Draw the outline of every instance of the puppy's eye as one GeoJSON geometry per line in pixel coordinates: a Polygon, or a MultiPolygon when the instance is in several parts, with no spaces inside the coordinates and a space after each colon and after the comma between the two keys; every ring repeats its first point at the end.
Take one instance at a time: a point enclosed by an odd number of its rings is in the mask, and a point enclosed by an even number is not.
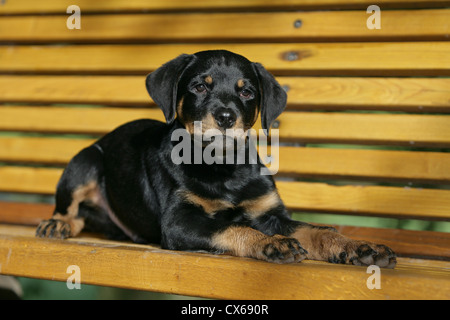
{"type": "Polygon", "coordinates": [[[249,99],[253,97],[253,93],[249,90],[245,89],[241,91],[240,92],[240,97],[244,98],[245,99],[249,99]]]}
{"type": "Polygon", "coordinates": [[[206,92],[206,86],[203,84],[199,84],[194,87],[195,92],[199,93],[203,93],[206,92]]]}

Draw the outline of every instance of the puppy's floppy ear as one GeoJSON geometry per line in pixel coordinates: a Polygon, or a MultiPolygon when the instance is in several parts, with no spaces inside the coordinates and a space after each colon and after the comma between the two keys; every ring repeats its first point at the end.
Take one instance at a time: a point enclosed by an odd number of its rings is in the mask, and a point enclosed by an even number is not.
{"type": "Polygon", "coordinates": [[[166,63],[146,77],[146,87],[149,94],[156,103],[162,110],[166,119],[167,123],[171,123],[175,119],[178,82],[183,72],[188,64],[192,59],[192,55],[183,54],[166,63]]]}
{"type": "Polygon", "coordinates": [[[264,129],[267,135],[274,120],[282,113],[286,106],[287,98],[287,94],[280,85],[275,79],[261,64],[257,63],[253,63],[254,68],[258,76],[261,94],[261,99],[260,103],[262,128],[264,129]]]}

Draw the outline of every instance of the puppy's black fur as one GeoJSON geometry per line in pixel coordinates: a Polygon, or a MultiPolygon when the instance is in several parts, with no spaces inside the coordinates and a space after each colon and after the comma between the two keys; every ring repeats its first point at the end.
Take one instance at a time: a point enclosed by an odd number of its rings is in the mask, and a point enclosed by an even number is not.
{"type": "MultiPolygon", "coordinates": [[[[114,239],[129,239],[141,243],[160,243],[162,248],[177,250],[205,250],[213,252],[223,252],[275,262],[298,262],[305,257],[339,263],[372,264],[393,268],[395,264],[395,254],[385,246],[345,238],[332,228],[317,227],[291,219],[277,192],[273,178],[269,175],[261,175],[262,164],[259,160],[255,163],[233,164],[182,163],[174,164],[172,151],[179,141],[172,141],[172,134],[177,130],[194,134],[194,121],[201,121],[206,129],[215,129],[225,134],[227,129],[246,131],[252,127],[260,114],[262,127],[267,133],[273,121],[279,116],[286,106],[286,94],[271,74],[260,64],[251,62],[242,56],[226,51],[218,50],[201,52],[191,55],[184,54],[170,61],[148,76],[146,82],[148,92],[164,113],[166,123],[150,120],[139,120],[124,124],[79,153],[70,161],[59,182],[56,194],[56,206],[53,218],[42,222],[37,230],[37,236],[59,238],[73,237],[83,230],[101,232],[114,239]]],[[[194,159],[195,139],[190,140],[191,147],[189,158],[194,159]]],[[[244,135],[244,149],[248,154],[251,147],[244,135]]]]}

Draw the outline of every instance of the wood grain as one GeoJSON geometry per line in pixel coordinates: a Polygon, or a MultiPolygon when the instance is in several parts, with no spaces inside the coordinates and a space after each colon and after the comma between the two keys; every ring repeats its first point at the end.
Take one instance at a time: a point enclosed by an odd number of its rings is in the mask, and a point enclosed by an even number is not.
{"type": "Polygon", "coordinates": [[[76,31],[66,28],[67,15],[37,16],[4,16],[0,21],[0,42],[39,43],[66,42],[75,43],[93,43],[174,42],[270,42],[328,41],[419,40],[445,40],[450,30],[450,26],[447,22],[450,18],[450,9],[432,9],[434,10],[383,11],[383,27],[375,31],[367,28],[366,21],[368,16],[365,11],[338,11],[255,13],[223,13],[157,14],[83,15],[82,28],[76,31]],[[299,28],[294,27],[294,21],[301,20],[303,25],[299,28]]]}
{"type": "Polygon", "coordinates": [[[290,182],[280,181],[276,183],[281,197],[287,207],[294,211],[337,213],[355,215],[371,215],[387,217],[410,218],[449,220],[450,216],[450,192],[447,190],[412,188],[349,185],[335,186],[323,183],[290,182]]]}
{"type": "MultiPolygon", "coordinates": [[[[440,78],[372,78],[350,77],[278,77],[278,82],[288,90],[288,109],[321,110],[375,110],[398,111],[431,112],[450,112],[450,79],[440,78]]],[[[33,76],[0,75],[0,102],[29,103],[42,103],[46,104],[57,103],[101,104],[124,106],[145,106],[154,105],[144,86],[145,76],[33,76]]]]}
{"type": "Polygon", "coordinates": [[[280,174],[292,176],[318,176],[337,179],[351,177],[364,179],[390,181],[415,181],[443,183],[450,183],[450,154],[434,152],[370,150],[313,148],[279,147],[280,174]]]}
{"type": "Polygon", "coordinates": [[[446,116],[402,114],[373,114],[345,113],[285,112],[278,118],[280,138],[293,141],[314,142],[325,142],[369,144],[416,146],[446,147],[450,138],[450,117],[446,116]]]}
{"type": "MultiPolygon", "coordinates": [[[[252,61],[262,63],[269,70],[278,75],[313,75],[354,76],[358,75],[371,76],[450,76],[450,42],[437,42],[403,42],[393,43],[387,42],[367,43],[303,43],[281,44],[272,43],[262,44],[222,44],[221,48],[243,55],[252,61]]],[[[217,49],[217,44],[157,44],[153,45],[113,45],[91,46],[87,45],[41,46],[0,46],[0,72],[17,73],[98,74],[137,74],[144,75],[157,68],[169,60],[183,53],[194,53],[199,51],[217,49]]]]}
{"type": "Polygon", "coordinates": [[[448,263],[438,262],[432,263],[400,258],[397,268],[393,270],[382,270],[382,288],[378,290],[369,290],[366,285],[368,275],[364,267],[347,266],[305,261],[299,264],[279,265],[242,258],[162,250],[153,246],[131,245],[103,240],[86,240],[78,238],[64,241],[36,239],[32,236],[19,235],[24,231],[14,230],[12,234],[8,232],[7,227],[2,227],[0,234],[0,256],[1,272],[8,275],[34,277],[63,281],[68,280],[67,267],[76,263],[81,271],[82,284],[103,285],[224,299],[401,299],[450,299],[449,285],[448,263]],[[319,282],[327,285],[318,286],[319,282]]]}

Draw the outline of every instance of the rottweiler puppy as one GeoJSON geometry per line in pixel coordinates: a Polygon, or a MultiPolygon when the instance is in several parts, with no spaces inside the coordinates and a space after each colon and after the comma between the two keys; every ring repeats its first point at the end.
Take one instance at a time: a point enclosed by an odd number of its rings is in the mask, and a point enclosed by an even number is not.
{"type": "Polygon", "coordinates": [[[166,123],[145,119],[124,124],[81,151],[68,164],[57,186],[55,211],[52,219],[41,222],[36,231],[38,237],[63,239],[76,236],[83,230],[102,233],[112,239],[129,239],[138,243],[159,243],[163,249],[216,252],[280,263],[292,263],[307,259],[358,265],[375,265],[392,268],[396,265],[396,254],[386,246],[347,238],[330,227],[319,227],[291,219],[278,193],[272,175],[260,174],[264,164],[259,160],[251,162],[248,155],[239,161],[219,161],[210,163],[196,156],[196,150],[204,151],[211,144],[223,141],[222,150],[216,146],[214,156],[219,159],[232,149],[232,160],[237,152],[250,152],[251,148],[247,134],[260,115],[263,129],[267,132],[286,106],[287,95],[271,74],[261,64],[251,62],[243,56],[222,50],[214,50],[182,55],[168,62],[146,77],[146,86],[150,95],[164,113],[166,123]],[[211,135],[206,140],[201,138],[209,129],[224,135],[211,135]],[[200,124],[200,136],[195,134],[196,124],[200,124]],[[230,140],[230,131],[240,132],[230,140]],[[182,140],[186,148],[177,148],[182,140]],[[181,137],[188,135],[188,141],[181,137]]]}

